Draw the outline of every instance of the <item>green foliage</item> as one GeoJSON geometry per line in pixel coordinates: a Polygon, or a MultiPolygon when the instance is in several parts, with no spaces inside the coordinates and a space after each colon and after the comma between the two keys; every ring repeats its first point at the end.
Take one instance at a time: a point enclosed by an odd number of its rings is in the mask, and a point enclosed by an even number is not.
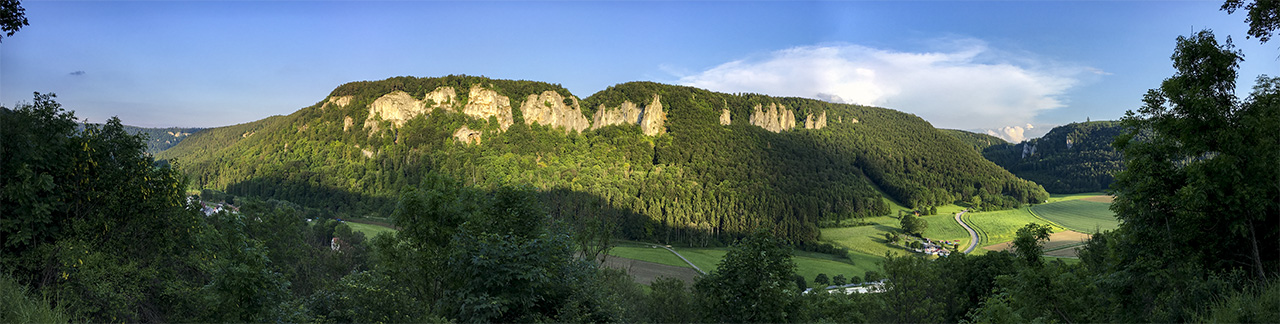
{"type": "Polygon", "coordinates": [[[1226,295],[1212,304],[1209,308],[1202,313],[1196,315],[1193,321],[1200,323],[1271,323],[1280,322],[1280,285],[1273,279],[1265,283],[1252,288],[1226,295]]]}
{"type": "Polygon", "coordinates": [[[70,322],[70,317],[63,309],[54,306],[46,299],[40,298],[27,288],[5,274],[0,274],[0,299],[5,302],[0,304],[0,322],[7,323],[65,323],[70,322]]]}
{"type": "Polygon", "coordinates": [[[814,282],[824,287],[830,284],[830,280],[828,276],[824,273],[820,273],[815,277],[814,282]]]}
{"type": "Polygon", "coordinates": [[[790,310],[799,291],[792,288],[795,265],[791,260],[790,251],[783,247],[777,239],[763,230],[759,230],[749,236],[739,241],[720,263],[716,270],[699,280],[694,286],[697,298],[708,321],[737,323],[742,322],[783,322],[796,317],[795,311],[790,310]]]}
{"type": "Polygon", "coordinates": [[[651,290],[645,305],[648,319],[657,323],[680,323],[695,322],[701,317],[695,305],[693,294],[683,281],[672,278],[659,278],[650,284],[651,290]]]}
{"type": "Polygon", "coordinates": [[[1129,130],[1116,140],[1116,147],[1123,150],[1128,168],[1117,177],[1113,209],[1122,221],[1119,231],[1126,233],[1115,238],[1133,239],[1137,242],[1162,242],[1158,245],[1136,245],[1125,253],[1155,261],[1149,266],[1183,264],[1211,271],[1246,270],[1262,280],[1280,264],[1280,247],[1273,244],[1280,239],[1280,202],[1272,198],[1280,195],[1280,188],[1275,185],[1280,176],[1280,134],[1272,130],[1280,128],[1280,81],[1261,77],[1248,101],[1239,102],[1234,92],[1241,54],[1229,42],[1219,43],[1211,32],[1203,31],[1190,37],[1179,37],[1173,60],[1177,73],[1163,82],[1160,88],[1150,90],[1144,98],[1144,106],[1136,112],[1128,112],[1123,121],[1129,130]]]}
{"type": "Polygon", "coordinates": [[[928,228],[928,222],[912,213],[909,213],[901,218],[900,224],[901,228],[905,233],[918,236],[924,233],[928,228]]]}
{"type": "Polygon", "coordinates": [[[1043,243],[1049,240],[1052,227],[1035,223],[1031,223],[1017,230],[1015,239],[1012,242],[1015,253],[1027,264],[1033,267],[1039,267],[1043,265],[1041,258],[1043,251],[1043,243]]]}

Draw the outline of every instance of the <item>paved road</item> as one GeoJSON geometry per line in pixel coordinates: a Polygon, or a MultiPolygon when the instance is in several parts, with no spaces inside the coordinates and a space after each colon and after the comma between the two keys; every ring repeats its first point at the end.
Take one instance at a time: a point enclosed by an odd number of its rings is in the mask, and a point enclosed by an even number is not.
{"type": "Polygon", "coordinates": [[[968,232],[971,238],[971,242],[969,246],[963,253],[969,254],[978,244],[978,237],[975,231],[962,221],[961,217],[966,211],[962,211],[955,216],[955,220],[968,232]]]}

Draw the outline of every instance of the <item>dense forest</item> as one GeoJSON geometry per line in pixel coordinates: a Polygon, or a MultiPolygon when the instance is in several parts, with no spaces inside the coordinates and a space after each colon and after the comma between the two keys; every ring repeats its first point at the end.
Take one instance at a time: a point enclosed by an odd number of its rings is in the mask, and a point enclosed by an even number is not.
{"type": "MultiPolygon", "coordinates": [[[[205,129],[203,128],[186,128],[178,127],[156,128],[151,128],[123,125],[123,129],[130,134],[143,136],[146,144],[145,153],[154,155],[176,145],[190,135],[205,129]]],[[[102,127],[102,124],[92,124],[97,127],[102,127]]],[[[81,124],[82,128],[88,124],[81,124]]]]}
{"type": "MultiPolygon", "coordinates": [[[[1036,182],[1050,192],[1059,193],[1096,192],[1107,190],[1114,180],[1114,176],[1123,166],[1120,152],[1113,147],[1112,142],[1123,132],[1122,123],[1115,121],[1091,121],[1074,123],[1055,127],[1042,137],[1014,144],[1001,141],[993,145],[979,146],[984,157],[1022,178],[1036,182]]],[[[980,138],[984,135],[956,131],[951,134],[960,138],[980,138]]]]}
{"type": "Polygon", "coordinates": [[[521,99],[553,90],[569,105],[578,101],[561,86],[539,82],[500,80],[468,76],[451,76],[436,78],[398,77],[380,81],[348,83],[335,89],[327,99],[290,115],[200,132],[159,155],[193,177],[195,187],[219,189],[235,195],[280,199],[349,216],[389,216],[400,189],[418,184],[428,171],[447,174],[481,188],[526,184],[550,193],[581,193],[572,195],[543,195],[556,216],[601,202],[640,218],[619,221],[623,235],[633,239],[688,240],[740,235],[765,225],[789,240],[815,241],[818,228],[858,217],[889,214],[884,194],[912,207],[939,205],[978,196],[992,208],[1007,208],[1045,199],[1046,193],[1037,185],[1013,176],[915,116],[887,109],[749,94],[722,94],[695,88],[644,82],[619,84],[580,101],[581,115],[634,102],[643,109],[657,96],[666,115],[662,133],[650,137],[632,122],[576,132],[523,121],[521,99]],[[469,103],[464,91],[444,108],[406,120],[400,125],[378,120],[363,128],[358,121],[371,120],[370,105],[386,94],[398,91],[423,100],[440,87],[468,90],[476,85],[510,98],[515,123],[503,131],[501,124],[459,112],[469,103]],[[798,124],[823,113],[828,125],[821,129],[794,128],[774,133],[750,123],[753,107],[777,104],[793,111],[798,124]],[[454,138],[461,127],[482,132],[480,145],[468,144],[454,138]],[[333,104],[334,98],[347,97],[348,105],[333,104]],[[725,125],[720,118],[727,109],[732,120],[725,125]]]}

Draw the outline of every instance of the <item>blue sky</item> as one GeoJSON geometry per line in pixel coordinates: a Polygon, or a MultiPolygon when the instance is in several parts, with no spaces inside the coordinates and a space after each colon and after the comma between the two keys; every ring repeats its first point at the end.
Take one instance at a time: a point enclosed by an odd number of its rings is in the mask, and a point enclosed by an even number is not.
{"type": "Polygon", "coordinates": [[[406,75],[423,77],[462,74],[560,83],[582,98],[616,83],[641,80],[693,85],[720,91],[807,97],[875,105],[915,113],[939,127],[986,131],[1014,140],[1037,136],[1055,125],[1088,119],[1116,119],[1138,106],[1142,94],[1173,73],[1169,60],[1176,37],[1203,28],[1213,29],[1221,40],[1230,35],[1247,57],[1241,68],[1240,96],[1245,96],[1257,75],[1279,73],[1277,44],[1245,39],[1243,16],[1218,11],[1221,1],[1006,1],[964,2],[920,1],[752,2],[610,1],[606,2],[268,1],[161,2],[145,1],[23,1],[31,25],[0,43],[0,105],[29,101],[33,91],[58,93],[60,103],[93,123],[118,115],[127,125],[218,127],[289,113],[322,100],[335,87],[346,82],[406,75]]]}

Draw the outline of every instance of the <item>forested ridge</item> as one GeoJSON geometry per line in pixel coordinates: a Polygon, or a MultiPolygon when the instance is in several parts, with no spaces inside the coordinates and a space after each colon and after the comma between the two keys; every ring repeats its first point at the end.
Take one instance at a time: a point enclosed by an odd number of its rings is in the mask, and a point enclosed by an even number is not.
{"type": "Polygon", "coordinates": [[[981,151],[984,157],[1022,178],[1036,182],[1050,192],[1063,193],[1093,192],[1106,190],[1114,180],[1114,175],[1123,168],[1121,153],[1112,146],[1112,142],[1123,132],[1122,125],[1116,121],[1091,121],[1073,123],[1056,127],[1041,137],[1014,144],[1001,141],[995,144],[981,145],[983,136],[990,136],[959,131],[951,131],[952,135],[969,142],[981,151]]]}
{"type": "MultiPolygon", "coordinates": [[[[375,127],[360,126],[370,116],[368,105],[387,93],[401,90],[418,99],[439,88],[467,89],[476,85],[499,92],[517,108],[527,96],[553,90],[571,102],[571,94],[561,86],[541,82],[501,80],[469,76],[449,76],[437,78],[398,77],[380,81],[347,83],[334,90],[328,98],[351,96],[347,105],[330,104],[328,99],[289,115],[200,132],[158,157],[175,161],[180,169],[192,176],[196,186],[224,190],[233,194],[281,199],[350,216],[386,216],[398,190],[417,184],[424,172],[435,171],[455,176],[475,186],[530,185],[548,192],[586,192],[607,204],[643,217],[619,220],[623,234],[630,238],[671,240],[744,233],[757,226],[766,225],[790,240],[814,241],[818,227],[853,218],[890,213],[880,191],[911,207],[927,207],[980,196],[995,209],[1045,199],[1044,190],[999,168],[918,117],[888,109],[750,94],[728,94],[641,81],[616,85],[580,101],[584,116],[602,107],[620,107],[625,101],[645,106],[657,95],[666,111],[665,135],[647,136],[636,125],[624,124],[577,132],[524,122],[519,109],[513,108],[515,124],[503,132],[493,123],[458,112],[468,101],[464,90],[449,108],[411,118],[397,127],[383,120],[375,127]],[[825,113],[828,126],[822,129],[797,128],[774,133],[749,123],[754,107],[778,104],[794,111],[797,122],[825,113]],[[480,145],[463,144],[452,136],[461,127],[483,131],[480,145]],[[725,108],[731,112],[732,123],[722,126],[720,118],[725,108]]],[[[557,203],[553,211],[581,209],[578,199],[546,198],[557,203]]]]}

